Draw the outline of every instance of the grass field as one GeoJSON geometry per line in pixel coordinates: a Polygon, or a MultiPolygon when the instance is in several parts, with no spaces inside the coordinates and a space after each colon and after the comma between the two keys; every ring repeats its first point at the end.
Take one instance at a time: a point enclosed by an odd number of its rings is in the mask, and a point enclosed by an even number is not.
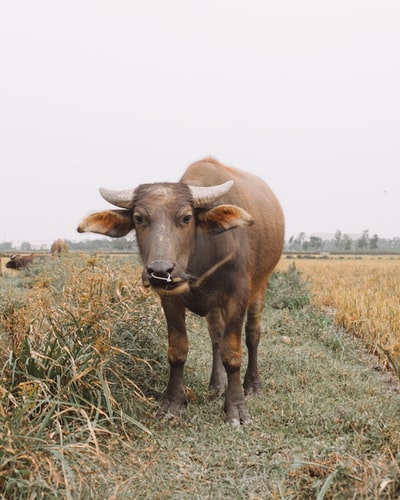
{"type": "Polygon", "coordinates": [[[140,270],[133,257],[87,257],[72,255],[37,265],[26,272],[0,278],[0,494],[6,498],[181,499],[348,499],[392,499],[400,496],[400,399],[397,379],[379,368],[376,357],[366,351],[360,337],[354,338],[335,325],[332,316],[320,311],[296,267],[312,280],[300,262],[282,261],[282,270],[272,278],[264,319],[260,363],[263,391],[259,397],[248,399],[254,424],[236,429],[223,424],[222,400],[210,398],[207,389],[212,351],[203,319],[188,314],[190,349],[186,370],[186,387],[190,402],[181,419],[159,420],[153,416],[165,386],[167,372],[165,323],[157,297],[140,286],[140,270]]]}
{"type": "MultiPolygon", "coordinates": [[[[337,324],[346,330],[360,337],[370,351],[378,355],[383,362],[390,365],[399,377],[400,349],[400,257],[394,256],[387,257],[381,256],[365,256],[356,258],[347,257],[343,258],[296,259],[295,265],[312,289],[313,303],[332,314],[337,324]]],[[[287,259],[281,259],[280,268],[284,269],[294,261],[287,259]]]]}

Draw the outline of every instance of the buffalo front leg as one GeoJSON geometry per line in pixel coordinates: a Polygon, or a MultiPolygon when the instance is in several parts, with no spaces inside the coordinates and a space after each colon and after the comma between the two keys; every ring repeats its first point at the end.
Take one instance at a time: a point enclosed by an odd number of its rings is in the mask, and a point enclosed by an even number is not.
{"type": "Polygon", "coordinates": [[[248,352],[248,364],[244,379],[244,390],[246,395],[257,394],[261,391],[261,383],[258,368],[258,348],[261,332],[261,319],[265,301],[265,289],[257,297],[255,301],[250,304],[248,309],[245,329],[246,335],[246,344],[248,352]]]}
{"type": "Polygon", "coordinates": [[[251,419],[244,396],[244,392],[240,377],[240,370],[242,358],[241,334],[244,312],[241,316],[236,310],[230,320],[228,314],[226,324],[221,350],[222,361],[226,371],[228,379],[228,383],[226,392],[224,409],[226,414],[226,422],[236,426],[243,424],[249,424],[251,419]]]}
{"type": "Polygon", "coordinates": [[[209,385],[209,389],[211,393],[218,396],[224,394],[227,384],[226,372],[223,365],[221,357],[221,347],[224,331],[225,324],[222,318],[221,310],[218,308],[212,310],[207,316],[207,323],[212,345],[212,351],[213,357],[212,370],[209,385]]]}
{"type": "Polygon", "coordinates": [[[163,299],[162,303],[167,322],[168,332],[168,359],[170,367],[169,380],[164,395],[163,400],[158,411],[159,416],[169,415],[179,417],[183,408],[187,402],[187,398],[183,378],[184,365],[187,357],[188,349],[188,341],[185,324],[185,309],[182,307],[177,308],[176,304],[173,305],[168,299],[163,299]]]}

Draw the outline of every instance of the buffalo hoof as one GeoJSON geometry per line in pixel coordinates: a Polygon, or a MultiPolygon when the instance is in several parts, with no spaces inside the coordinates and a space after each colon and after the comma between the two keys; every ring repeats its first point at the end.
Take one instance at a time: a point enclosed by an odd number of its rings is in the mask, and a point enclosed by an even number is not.
{"type": "Polygon", "coordinates": [[[181,415],[184,408],[187,404],[187,400],[179,401],[166,398],[161,404],[156,414],[157,416],[161,418],[165,417],[170,418],[179,418],[181,415]]]}
{"type": "Polygon", "coordinates": [[[225,422],[229,424],[233,427],[238,427],[241,425],[247,425],[251,424],[252,420],[246,404],[245,402],[240,402],[238,403],[230,404],[226,404],[225,409],[226,415],[225,422]]]}
{"type": "Polygon", "coordinates": [[[222,366],[219,368],[213,368],[209,383],[209,391],[212,396],[220,396],[224,394],[226,390],[227,386],[227,378],[225,370],[222,366]]]}
{"type": "Polygon", "coordinates": [[[244,379],[243,387],[245,396],[249,396],[256,395],[260,393],[262,389],[262,386],[259,378],[248,376],[246,375],[244,379]]]}
{"type": "Polygon", "coordinates": [[[225,395],[226,387],[226,383],[220,384],[213,384],[210,382],[209,388],[209,392],[212,397],[218,397],[223,395],[224,393],[225,395]]]}

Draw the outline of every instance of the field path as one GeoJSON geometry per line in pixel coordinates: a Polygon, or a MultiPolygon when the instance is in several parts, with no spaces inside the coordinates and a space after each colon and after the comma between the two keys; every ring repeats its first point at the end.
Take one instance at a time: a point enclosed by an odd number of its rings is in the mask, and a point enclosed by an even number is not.
{"type": "Polygon", "coordinates": [[[400,405],[399,386],[395,377],[381,371],[375,358],[365,352],[361,344],[336,329],[331,320],[309,305],[298,309],[275,309],[268,307],[265,314],[265,327],[260,352],[260,367],[264,387],[261,396],[248,400],[253,420],[252,426],[233,429],[223,423],[222,399],[210,400],[206,394],[211,358],[208,336],[201,320],[191,317],[190,352],[186,370],[186,381],[191,401],[181,420],[169,422],[153,420],[146,423],[154,434],[141,458],[142,467],[127,481],[141,492],[141,498],[266,498],[316,498],[317,494],[326,491],[320,498],[352,498],[356,492],[359,498],[397,498],[400,493],[399,472],[399,429],[400,405]]]}

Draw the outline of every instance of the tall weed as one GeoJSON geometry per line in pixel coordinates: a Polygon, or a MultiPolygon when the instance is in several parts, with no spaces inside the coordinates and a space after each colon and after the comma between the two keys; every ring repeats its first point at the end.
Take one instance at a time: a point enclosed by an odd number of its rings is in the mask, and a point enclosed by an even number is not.
{"type": "Polygon", "coordinates": [[[139,270],[131,263],[112,262],[112,268],[105,259],[97,258],[62,257],[33,267],[1,290],[0,341],[3,365],[0,382],[0,492],[4,492],[11,498],[38,488],[44,493],[62,489],[77,488],[71,482],[80,483],[88,471],[78,465],[77,456],[91,457],[88,464],[95,460],[100,465],[106,464],[107,446],[111,439],[128,441],[137,432],[150,433],[140,420],[144,412],[152,410],[152,402],[141,389],[137,379],[144,379],[152,372],[153,360],[149,356],[145,359],[138,344],[126,351],[121,343],[121,332],[130,337],[138,335],[138,317],[147,316],[150,334],[157,335],[158,309],[153,298],[139,286],[139,270]]]}
{"type": "Polygon", "coordinates": [[[267,303],[276,309],[299,309],[306,305],[310,304],[311,293],[307,283],[303,279],[294,262],[283,272],[277,271],[272,275],[268,285],[267,296],[267,303]]]}

